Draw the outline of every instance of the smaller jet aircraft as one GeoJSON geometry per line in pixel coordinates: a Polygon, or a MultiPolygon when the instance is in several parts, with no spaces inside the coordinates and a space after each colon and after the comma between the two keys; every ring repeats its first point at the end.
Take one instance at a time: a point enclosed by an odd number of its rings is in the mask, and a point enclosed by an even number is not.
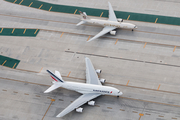
{"type": "Polygon", "coordinates": [[[117,19],[113,9],[110,2],[108,2],[109,6],[109,18],[108,20],[92,19],[91,19],[88,17],[87,16],[86,12],[83,12],[83,14],[80,10],[79,12],[81,16],[81,22],[80,22],[75,26],[83,25],[81,24],[88,23],[101,26],[105,27],[103,29],[103,30],[96,35],[92,38],[89,40],[87,41],[89,42],[104,35],[109,32],[110,32],[111,35],[116,35],[116,33],[115,29],[117,28],[132,29],[132,31],[137,28],[137,26],[133,24],[129,23],[127,23],[123,22],[123,19],[117,19]]]}
{"type": "Polygon", "coordinates": [[[48,70],[47,71],[50,75],[54,81],[52,83],[54,84],[43,93],[47,93],[52,91],[60,87],[78,92],[82,94],[82,95],[73,102],[66,108],[60,113],[55,117],[62,117],[74,110],[76,110],[76,112],[82,112],[83,108],[79,107],[86,103],[88,103],[88,105],[94,106],[95,102],[95,101],[91,100],[99,96],[104,95],[110,95],[118,97],[124,93],[121,92],[117,89],[113,87],[106,86],[102,86],[101,82],[102,83],[105,83],[105,79],[99,79],[97,75],[97,73],[101,73],[101,70],[99,69],[95,70],[89,58],[86,57],[85,59],[86,63],[86,83],[81,83],[64,81],[58,71],[55,71],[55,74],[48,70]]]}

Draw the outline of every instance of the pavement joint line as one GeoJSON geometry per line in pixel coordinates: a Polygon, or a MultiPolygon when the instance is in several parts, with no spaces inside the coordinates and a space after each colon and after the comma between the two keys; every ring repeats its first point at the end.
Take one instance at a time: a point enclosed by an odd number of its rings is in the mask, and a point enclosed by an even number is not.
{"type": "Polygon", "coordinates": [[[42,119],[43,120],[49,109],[53,102],[52,98],[51,101],[51,102],[49,106],[44,115],[42,119]]]}
{"type": "Polygon", "coordinates": [[[24,93],[24,95],[28,95],[30,94],[24,93]]]}
{"type": "Polygon", "coordinates": [[[7,61],[8,60],[5,60],[2,65],[3,66],[7,61]]]}
{"type": "Polygon", "coordinates": [[[0,33],[2,33],[3,29],[2,27],[0,33]]]}
{"type": "Polygon", "coordinates": [[[44,5],[42,3],[42,5],[37,9],[42,9],[40,8],[44,5]]]}
{"type": "Polygon", "coordinates": [[[71,72],[71,70],[67,76],[68,78],[69,76],[71,72]]]}
{"type": "Polygon", "coordinates": [[[87,53],[78,52],[70,51],[64,51],[68,53],[73,53],[87,55],[101,57],[106,57],[107,58],[108,57],[109,58],[123,60],[137,62],[139,62],[151,64],[161,65],[175,67],[180,67],[180,65],[176,65],[164,63],[158,63],[150,61],[148,61],[136,60],[132,59],[119,57],[108,56],[102,55],[93,54],[87,53]]]}
{"type": "MultiPolygon", "coordinates": [[[[149,102],[149,103],[155,103],[155,104],[167,105],[168,106],[180,107],[180,105],[168,104],[168,103],[161,103],[161,102],[149,101],[149,100],[136,99],[136,98],[128,98],[128,97],[122,97],[120,96],[120,98],[124,98],[124,99],[136,100],[136,101],[149,102]]],[[[15,79],[10,79],[10,78],[2,78],[1,76],[0,79],[4,79],[4,80],[11,80],[12,81],[22,82],[22,83],[30,83],[30,84],[35,84],[35,85],[50,86],[51,85],[39,84],[39,83],[27,82],[27,81],[15,80],[15,79]]],[[[170,92],[170,91],[166,91],[166,92],[170,92]]],[[[180,93],[176,93],[176,94],[180,94],[180,93]]],[[[130,86],[128,86],[129,88],[130,86]]],[[[150,89],[153,90],[153,89],[150,89]]],[[[116,85],[116,84],[115,84],[116,85]]],[[[142,89],[142,88],[141,88],[142,89]]],[[[162,91],[161,91],[162,92],[162,91]]],[[[165,92],[165,91],[164,91],[165,92]]],[[[172,93],[172,92],[171,92],[172,93]]]]}
{"type": "Polygon", "coordinates": [[[14,66],[15,67],[17,63],[15,63],[13,67],[14,70],[14,66]]]}
{"type": "Polygon", "coordinates": [[[21,1],[19,4],[20,6],[23,1],[24,0],[22,0],[21,1]]]}
{"type": "Polygon", "coordinates": [[[14,33],[15,28],[13,28],[12,33],[14,33]]]}
{"type": "MultiPolygon", "coordinates": [[[[0,14],[0,15],[5,16],[16,17],[21,18],[32,19],[46,21],[57,22],[62,23],[75,24],[77,23],[71,23],[59,21],[49,20],[41,19],[26,17],[16,16],[10,15],[0,14]]],[[[153,34],[159,34],[173,36],[179,36],[180,38],[180,35],[169,34],[163,33],[158,33],[145,31],[135,30],[137,32],[152,33],[153,34]]],[[[88,25],[82,24],[85,26],[90,26],[99,27],[101,26],[88,25]]],[[[32,1],[32,3],[33,3],[33,2],[32,1]]]]}
{"type": "Polygon", "coordinates": [[[173,50],[173,53],[175,51],[176,47],[176,45],[173,50]]]}
{"type": "Polygon", "coordinates": [[[75,15],[77,11],[77,8],[74,13],[75,15]]]}
{"type": "Polygon", "coordinates": [[[43,66],[39,72],[39,74],[42,70],[43,68],[43,66]]]}
{"type": "Polygon", "coordinates": [[[160,87],[160,86],[160,83],[157,89],[158,91],[160,87]]]}
{"type": "Polygon", "coordinates": [[[115,46],[117,44],[118,40],[118,38],[115,43],[115,46]]]}
{"type": "MultiPolygon", "coordinates": [[[[29,70],[21,69],[16,68],[16,70],[24,71],[29,72],[38,73],[40,72],[34,71],[29,70]]],[[[9,68],[9,67],[8,66],[8,68],[9,68]]]]}
{"type": "Polygon", "coordinates": [[[4,78],[0,77],[0,79],[9,80],[19,82],[32,84],[45,86],[51,86],[49,85],[42,84],[30,82],[18,80],[8,78],[4,78]]]}
{"type": "Polygon", "coordinates": [[[103,14],[103,11],[100,16],[101,18],[103,14]]]}
{"type": "Polygon", "coordinates": [[[61,38],[63,36],[64,32],[63,31],[60,37],[61,38]]]}
{"type": "Polygon", "coordinates": [[[127,19],[128,21],[130,17],[130,14],[127,19]]]}
{"type": "Polygon", "coordinates": [[[127,87],[128,85],[130,80],[129,79],[126,85],[127,87]]]}
{"type": "Polygon", "coordinates": [[[17,0],[16,0],[12,3],[16,3],[17,0]]]}
{"type": "Polygon", "coordinates": [[[155,23],[157,22],[158,18],[156,18],[155,23]]]}
{"type": "Polygon", "coordinates": [[[24,35],[26,31],[26,30],[26,27],[23,33],[24,35]]]}
{"type": "Polygon", "coordinates": [[[33,3],[32,1],[29,6],[30,7],[33,3]]]}
{"type": "Polygon", "coordinates": [[[4,89],[3,89],[2,91],[8,91],[4,89]]]}
{"type": "Polygon", "coordinates": [[[148,42],[145,43],[143,48],[145,48],[147,43],[148,42]]]}
{"type": "Polygon", "coordinates": [[[52,5],[49,10],[50,12],[52,8],[52,5]]]}

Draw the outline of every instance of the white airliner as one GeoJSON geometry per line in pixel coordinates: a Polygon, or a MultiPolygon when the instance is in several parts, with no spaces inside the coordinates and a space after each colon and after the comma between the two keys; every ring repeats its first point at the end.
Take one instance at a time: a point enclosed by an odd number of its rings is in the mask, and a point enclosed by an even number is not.
{"type": "Polygon", "coordinates": [[[95,70],[89,58],[86,57],[85,59],[86,63],[86,83],[68,82],[63,80],[59,72],[55,70],[55,74],[48,70],[47,71],[54,80],[52,83],[54,84],[43,93],[47,93],[50,92],[60,87],[78,92],[82,94],[82,95],[73,102],[66,108],[60,113],[55,117],[62,117],[69,113],[70,112],[76,109],[76,112],[82,112],[83,108],[79,107],[86,103],[88,103],[88,105],[94,106],[95,102],[95,101],[91,100],[101,95],[110,95],[118,97],[124,93],[121,92],[117,89],[113,87],[104,86],[103,87],[101,83],[105,83],[105,79],[99,79],[97,75],[97,73],[101,73],[101,70],[99,69],[95,70]]]}
{"type": "Polygon", "coordinates": [[[103,28],[104,29],[92,38],[89,40],[87,41],[89,42],[95,39],[100,37],[109,32],[110,32],[111,35],[116,35],[116,33],[115,29],[117,28],[132,29],[132,31],[137,28],[137,26],[133,24],[129,23],[127,23],[123,22],[123,20],[119,18],[120,19],[117,19],[113,9],[110,2],[108,2],[109,6],[109,18],[108,20],[92,19],[88,18],[86,12],[83,12],[83,14],[80,10],[79,12],[81,16],[81,22],[80,22],[75,26],[78,26],[85,23],[88,23],[97,25],[105,27],[103,28]]]}

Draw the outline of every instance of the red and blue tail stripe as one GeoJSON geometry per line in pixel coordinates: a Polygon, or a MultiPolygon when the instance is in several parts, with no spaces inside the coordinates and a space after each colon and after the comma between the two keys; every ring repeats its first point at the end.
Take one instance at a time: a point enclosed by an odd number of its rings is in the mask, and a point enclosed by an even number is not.
{"type": "Polygon", "coordinates": [[[58,77],[53,73],[51,71],[47,70],[47,71],[50,75],[52,78],[53,79],[57,82],[62,82],[63,84],[64,81],[58,77]]]}

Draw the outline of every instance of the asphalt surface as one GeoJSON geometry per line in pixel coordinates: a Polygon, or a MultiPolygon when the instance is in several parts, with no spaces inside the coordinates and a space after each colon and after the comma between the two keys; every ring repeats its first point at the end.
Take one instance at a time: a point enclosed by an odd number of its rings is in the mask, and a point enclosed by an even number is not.
{"type": "Polygon", "coordinates": [[[79,21],[78,15],[59,13],[54,13],[35,9],[6,2],[1,0],[0,17],[0,24],[1,28],[26,28],[41,29],[36,37],[0,36],[0,54],[12,58],[21,60],[16,69],[0,66],[1,97],[0,102],[0,119],[5,120],[48,120],[50,119],[55,120],[59,119],[74,120],[89,120],[93,119],[98,120],[104,119],[123,120],[176,120],[180,119],[180,101],[179,97],[180,91],[179,73],[180,69],[179,57],[180,49],[179,34],[180,28],[177,26],[130,21],[126,21],[137,25],[138,29],[134,31],[126,30],[117,30],[117,36],[112,36],[108,34],[94,41],[87,43],[88,38],[97,34],[103,28],[90,25],[75,26],[79,21]],[[124,93],[120,98],[109,96],[102,96],[96,99],[95,106],[82,105],[84,109],[83,113],[77,113],[74,111],[62,118],[54,117],[65,108],[73,101],[81,95],[78,93],[60,88],[48,94],[43,93],[51,84],[52,80],[46,71],[48,68],[52,71],[57,70],[61,73],[65,81],[85,82],[85,56],[90,58],[93,64],[96,69],[102,69],[102,73],[98,77],[105,78],[107,82],[104,85],[116,87],[124,93]]]}

